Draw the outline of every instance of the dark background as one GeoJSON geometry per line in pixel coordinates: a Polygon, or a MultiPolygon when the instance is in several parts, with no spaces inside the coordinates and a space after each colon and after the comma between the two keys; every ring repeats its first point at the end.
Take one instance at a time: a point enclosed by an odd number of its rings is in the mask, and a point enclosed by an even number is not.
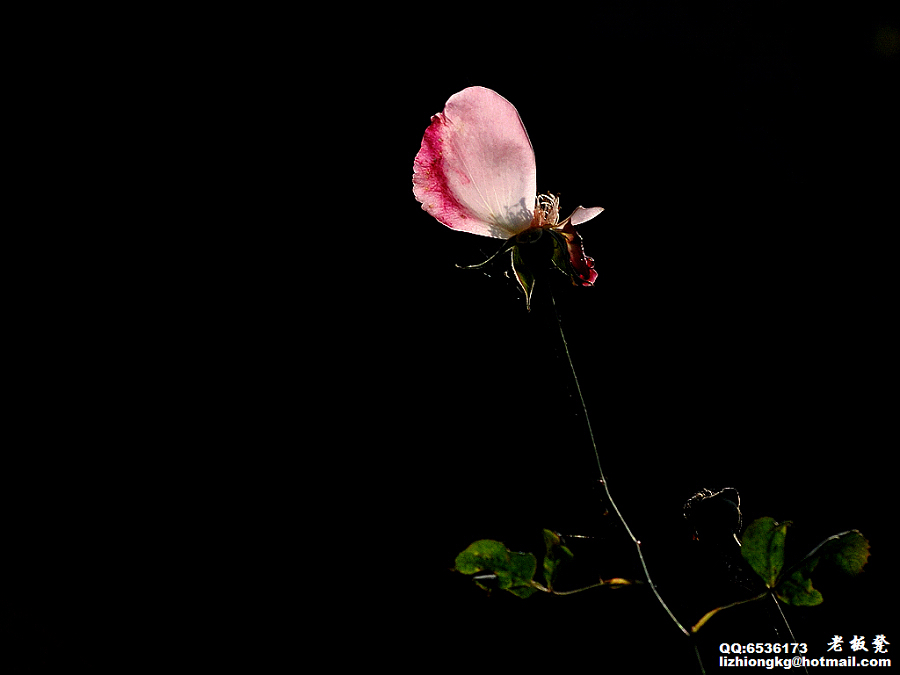
{"type": "MultiPolygon", "coordinates": [[[[602,8],[560,21],[536,19],[517,45],[473,43],[480,55],[469,62],[453,50],[421,45],[420,57],[394,79],[392,114],[405,122],[391,142],[392,177],[408,171],[430,117],[452,93],[472,84],[493,88],[517,106],[536,151],[538,191],[560,192],[563,216],[579,205],[605,207],[605,213],[579,229],[601,275],[593,289],[554,289],[612,494],[643,547],[654,580],[680,620],[690,626],[711,608],[744,597],[721,577],[722,563],[685,527],[681,506],[698,489],[732,486],[740,490],[745,524],[762,515],[795,521],[788,535],[788,558],[797,559],[830,534],[857,527],[872,541],[872,557],[862,577],[850,580],[821,575],[825,602],[817,608],[786,610],[795,635],[821,657],[831,636],[888,634],[889,578],[894,561],[887,467],[895,422],[890,403],[895,371],[889,313],[895,276],[886,199],[892,193],[894,144],[887,114],[897,62],[896,23],[884,13],[798,12],[741,3],[720,3],[714,8],[602,8]]],[[[489,596],[451,569],[454,555],[479,538],[499,539],[515,550],[541,552],[540,527],[596,539],[569,539],[580,565],[571,578],[588,583],[598,575],[640,578],[636,556],[624,533],[604,511],[591,447],[547,296],[538,297],[531,315],[500,263],[486,274],[453,267],[481,261],[501,243],[444,229],[409,196],[392,210],[397,231],[390,243],[388,285],[375,291],[388,320],[377,320],[389,343],[385,368],[374,376],[386,455],[390,489],[378,498],[391,506],[392,518],[381,525],[385,555],[399,561],[392,577],[398,594],[416,597],[401,630],[403,643],[424,643],[450,665],[472,667],[487,648],[492,667],[602,667],[609,656],[633,658],[649,672],[693,672],[690,648],[645,589],[522,600],[498,591],[489,596]]],[[[722,613],[702,630],[698,640],[707,669],[716,670],[719,642],[780,641],[764,608],[749,606],[722,613]]]]}
{"type": "MultiPolygon", "coordinates": [[[[75,65],[51,110],[74,110],[64,126],[49,121],[69,162],[58,171],[81,178],[51,197],[37,186],[33,204],[57,206],[37,214],[27,247],[9,247],[15,276],[10,369],[17,370],[2,479],[5,574],[0,667],[36,672],[86,666],[122,671],[183,649],[197,667],[247,651],[252,665],[282,650],[301,662],[315,630],[335,639],[327,656],[417,672],[446,668],[601,668],[618,657],[636,659],[646,672],[693,672],[692,650],[644,588],[522,600],[505,593],[486,594],[451,569],[456,554],[481,537],[540,554],[542,527],[593,539],[569,539],[577,560],[558,582],[561,589],[615,576],[640,578],[636,555],[599,496],[594,458],[544,285],[530,314],[501,264],[483,272],[456,269],[490,255],[501,242],[450,231],[425,214],[411,194],[412,163],[430,119],[454,92],[474,84],[493,88],[517,106],[535,148],[539,190],[560,193],[564,215],[580,204],[607,210],[580,229],[600,276],[594,288],[553,287],[611,491],[644,550],[654,581],[680,620],[690,626],[712,607],[739,599],[717,552],[691,540],[681,507],[700,488],[738,488],[746,522],[762,515],[791,520],[787,556],[796,559],[830,534],[857,527],[872,541],[872,558],[858,579],[815,578],[826,599],[819,608],[786,610],[795,634],[818,657],[833,634],[895,637],[884,616],[895,603],[891,448],[895,448],[892,208],[897,154],[892,117],[900,22],[880,9],[783,10],[782,4],[723,2],[714,5],[607,3],[586,10],[428,6],[409,16],[349,14],[305,26],[267,16],[215,28],[206,14],[187,31],[185,54],[167,42],[145,52],[149,62],[114,73],[75,65]],[[81,157],[96,158],[103,171],[87,172],[81,157]]],[[[699,634],[704,663],[714,670],[720,642],[786,641],[762,608],[740,607],[717,616],[699,634]]],[[[119,62],[101,49],[97,63],[119,62]]]]}

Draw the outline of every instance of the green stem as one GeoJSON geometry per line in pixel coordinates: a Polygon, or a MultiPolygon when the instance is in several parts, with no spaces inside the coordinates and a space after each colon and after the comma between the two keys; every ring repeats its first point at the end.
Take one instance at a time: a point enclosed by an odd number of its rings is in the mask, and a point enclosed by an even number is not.
{"type": "Polygon", "coordinates": [[[768,594],[768,590],[754,597],[734,602],[714,609],[708,612],[692,627],[691,631],[695,633],[713,616],[720,611],[734,607],[751,602],[763,599],[768,594]]]}
{"type": "MultiPolygon", "coordinates": [[[[623,584],[613,584],[608,581],[601,581],[598,583],[584,587],[568,591],[561,591],[551,590],[550,592],[555,595],[563,596],[577,593],[595,588],[606,586],[607,587],[617,587],[623,584]]],[[[644,582],[637,581],[635,583],[639,584],[644,582]]]]}
{"type": "MultiPolygon", "coordinates": [[[[611,494],[608,483],[602,467],[596,441],[580,385],[556,305],[555,298],[551,292],[551,298],[559,329],[560,335],[574,381],[585,419],[590,439],[592,444],[601,481],[607,501],[619,520],[627,534],[634,544],[647,582],[657,600],[666,613],[681,632],[690,639],[691,634],[678,620],[662,598],[651,578],[641,547],[641,543],[633,534],[616,504],[611,494]]],[[[697,657],[701,672],[706,674],[696,644],[694,650],[697,657]]]]}

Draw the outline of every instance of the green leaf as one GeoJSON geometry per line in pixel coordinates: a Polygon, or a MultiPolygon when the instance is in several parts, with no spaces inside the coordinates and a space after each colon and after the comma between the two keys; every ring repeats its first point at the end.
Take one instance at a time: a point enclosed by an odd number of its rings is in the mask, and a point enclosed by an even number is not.
{"type": "Polygon", "coordinates": [[[798,569],[779,583],[775,590],[777,597],[786,603],[797,606],[812,606],[820,604],[823,600],[822,594],[812,586],[812,582],[808,575],[816,565],[814,563],[809,570],[798,569]]]}
{"type": "Polygon", "coordinates": [[[502,542],[491,540],[480,540],[473,543],[456,557],[455,569],[464,574],[474,574],[485,571],[496,575],[499,588],[506,590],[520,597],[529,597],[537,588],[533,580],[537,565],[537,560],[533,554],[509,551],[502,542]]]}
{"type": "Polygon", "coordinates": [[[560,561],[548,555],[544,557],[542,564],[544,579],[548,588],[552,589],[557,574],[560,561]]]}
{"type": "Polygon", "coordinates": [[[552,585],[556,578],[559,566],[563,560],[571,560],[574,556],[566,546],[562,545],[562,541],[559,535],[547,529],[543,529],[543,535],[546,548],[546,553],[542,565],[545,580],[548,588],[552,589],[552,585]]]}
{"type": "Polygon", "coordinates": [[[561,545],[562,539],[557,533],[545,528],[542,531],[544,541],[547,553],[550,553],[553,547],[561,545]]]}
{"type": "Polygon", "coordinates": [[[508,575],[499,570],[495,570],[500,578],[500,587],[506,589],[524,585],[529,587],[536,571],[537,563],[536,557],[532,553],[513,552],[508,550],[509,564],[507,569],[508,575]]]}
{"type": "Polygon", "coordinates": [[[497,560],[503,560],[508,558],[508,551],[502,543],[494,540],[479,540],[470,545],[458,555],[455,562],[456,570],[464,574],[474,574],[487,569],[493,571],[492,567],[497,560]]]}
{"type": "Polygon", "coordinates": [[[785,602],[793,605],[807,606],[820,604],[823,600],[822,594],[812,586],[811,574],[821,562],[834,565],[848,574],[856,574],[860,572],[867,561],[869,554],[869,543],[863,535],[855,529],[831,536],[819,544],[778,583],[775,594],[785,602]]]}
{"type": "Polygon", "coordinates": [[[743,557],[762,579],[768,588],[774,588],[784,564],[784,542],[787,529],[791,521],[780,523],[769,517],[762,517],[749,524],[744,532],[741,551],[743,557]]]}
{"type": "Polygon", "coordinates": [[[826,539],[809,553],[806,558],[816,557],[834,565],[848,574],[858,574],[866,563],[870,554],[868,541],[858,530],[850,530],[832,536],[826,539]]]}

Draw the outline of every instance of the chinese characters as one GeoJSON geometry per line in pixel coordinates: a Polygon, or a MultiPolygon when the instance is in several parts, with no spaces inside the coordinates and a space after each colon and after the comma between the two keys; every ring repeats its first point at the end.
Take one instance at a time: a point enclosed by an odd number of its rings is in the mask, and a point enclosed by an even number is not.
{"type": "MultiPolygon", "coordinates": [[[[871,645],[873,649],[873,653],[883,654],[889,652],[884,646],[890,644],[886,639],[885,635],[880,634],[871,640],[871,645]]],[[[869,650],[865,645],[865,636],[860,636],[854,635],[849,644],[851,650],[855,652],[858,651],[864,651],[868,652],[869,650]]],[[[834,634],[827,646],[827,651],[841,652],[844,640],[842,636],[834,634]]]]}

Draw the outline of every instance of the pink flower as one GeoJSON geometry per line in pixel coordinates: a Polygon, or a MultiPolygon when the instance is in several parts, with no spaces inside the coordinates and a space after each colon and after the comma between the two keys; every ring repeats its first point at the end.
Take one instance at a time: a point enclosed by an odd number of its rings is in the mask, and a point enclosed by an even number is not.
{"type": "Polygon", "coordinates": [[[546,232],[551,233],[551,261],[560,270],[570,275],[576,285],[591,286],[597,278],[592,259],[584,254],[581,239],[573,227],[596,217],[604,209],[577,207],[570,216],[560,222],[558,197],[550,195],[537,195],[534,151],[516,108],[493,90],[481,87],[470,87],[455,94],[447,101],[444,111],[433,116],[414,162],[413,193],[424,209],[448,228],[508,241],[498,253],[512,250],[513,266],[529,301],[534,277],[526,269],[525,258],[534,258],[520,250],[527,244],[535,242],[546,232]]]}

